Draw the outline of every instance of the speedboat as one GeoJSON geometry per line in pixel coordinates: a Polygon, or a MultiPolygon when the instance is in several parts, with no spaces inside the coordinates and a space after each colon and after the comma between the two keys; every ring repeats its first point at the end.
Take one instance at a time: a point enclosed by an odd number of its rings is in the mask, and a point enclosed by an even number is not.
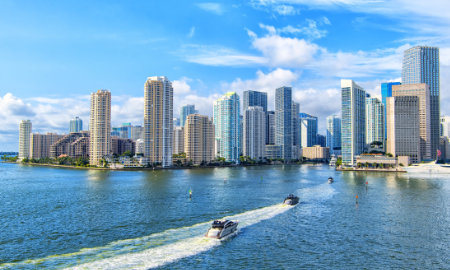
{"type": "Polygon", "coordinates": [[[229,220],[214,220],[211,227],[208,231],[205,236],[209,238],[213,238],[220,239],[227,236],[231,234],[237,230],[238,222],[234,222],[229,220]]]}
{"type": "Polygon", "coordinates": [[[328,183],[330,184],[334,182],[334,179],[331,177],[328,178],[328,183]]]}
{"type": "Polygon", "coordinates": [[[299,197],[296,196],[292,194],[289,194],[284,200],[283,204],[286,205],[294,205],[298,204],[299,200],[299,197]]]}

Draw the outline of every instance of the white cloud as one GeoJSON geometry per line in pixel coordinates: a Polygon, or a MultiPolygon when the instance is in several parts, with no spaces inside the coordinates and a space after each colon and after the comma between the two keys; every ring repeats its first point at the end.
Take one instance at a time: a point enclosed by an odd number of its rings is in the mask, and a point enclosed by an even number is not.
{"type": "Polygon", "coordinates": [[[196,27],[195,29],[195,27],[191,27],[189,32],[187,36],[190,38],[192,38],[195,34],[196,27]]]}
{"type": "Polygon", "coordinates": [[[193,45],[186,45],[180,54],[184,57],[186,61],[199,64],[213,66],[248,66],[261,65],[265,63],[266,59],[260,56],[256,56],[239,52],[232,49],[226,48],[219,46],[193,45]]]}
{"type": "Polygon", "coordinates": [[[217,15],[221,15],[224,13],[224,9],[222,5],[218,3],[206,2],[204,3],[200,3],[196,4],[198,7],[206,11],[213,13],[217,15]]]}
{"type": "MultiPolygon", "coordinates": [[[[270,35],[281,34],[285,34],[302,35],[306,37],[306,38],[310,40],[314,39],[318,39],[326,36],[327,32],[326,30],[322,30],[318,28],[318,24],[319,25],[325,24],[322,19],[318,22],[310,19],[306,19],[306,25],[302,26],[294,26],[288,25],[284,27],[278,29],[273,26],[266,25],[262,24],[259,24],[260,27],[268,31],[270,35]]],[[[327,23],[329,24],[329,20],[327,23]]],[[[325,18],[327,17],[322,17],[325,18]]]]}
{"type": "Polygon", "coordinates": [[[172,85],[174,89],[174,96],[183,95],[187,94],[191,92],[191,88],[189,84],[187,83],[191,81],[192,80],[186,77],[182,77],[180,80],[174,80],[172,83],[172,85]]]}
{"type": "Polygon", "coordinates": [[[273,9],[274,9],[274,11],[280,15],[295,15],[299,13],[299,11],[292,6],[288,5],[275,5],[273,9]]]}

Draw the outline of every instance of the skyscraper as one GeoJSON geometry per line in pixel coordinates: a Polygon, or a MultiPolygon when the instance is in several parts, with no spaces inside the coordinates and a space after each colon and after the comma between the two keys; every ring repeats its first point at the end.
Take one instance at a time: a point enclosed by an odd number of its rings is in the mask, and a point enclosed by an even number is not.
{"type": "Polygon", "coordinates": [[[262,107],[264,112],[267,112],[267,93],[265,92],[254,91],[252,90],[248,90],[243,92],[243,111],[247,110],[249,106],[258,106],[262,107]]]}
{"type": "Polygon", "coordinates": [[[184,131],[184,127],[183,127],[179,126],[181,127],[176,127],[174,128],[173,139],[173,154],[177,154],[184,153],[184,138],[185,136],[184,131]]]}
{"type": "Polygon", "coordinates": [[[353,166],[355,161],[355,156],[363,153],[366,139],[365,138],[365,102],[366,94],[364,90],[352,80],[343,80],[341,82],[342,106],[341,138],[342,158],[343,165],[353,166]]]}
{"type": "Polygon", "coordinates": [[[59,140],[64,137],[64,135],[60,135],[53,133],[42,134],[32,133],[30,136],[30,158],[38,159],[42,158],[46,158],[50,157],[50,147],[59,140]]]}
{"type": "Polygon", "coordinates": [[[392,97],[392,86],[395,85],[399,85],[402,83],[398,82],[388,82],[386,83],[382,83],[381,86],[382,103],[384,106],[384,118],[383,123],[384,121],[384,129],[385,133],[384,135],[385,141],[387,137],[386,124],[386,98],[388,97],[392,97]]]}
{"type": "Polygon", "coordinates": [[[285,162],[291,161],[292,157],[292,147],[293,143],[292,134],[292,87],[281,87],[276,89],[275,100],[275,144],[281,146],[281,155],[285,162]]]}
{"type": "Polygon", "coordinates": [[[164,76],[155,76],[148,78],[145,84],[144,101],[144,143],[145,145],[144,156],[148,158],[150,163],[160,163],[164,167],[172,166],[173,122],[173,90],[172,83],[164,76]]]}
{"type": "Polygon", "coordinates": [[[430,101],[429,88],[427,84],[421,83],[423,84],[408,84],[396,85],[392,87],[392,97],[403,96],[414,96],[418,97],[419,107],[420,135],[420,160],[428,160],[432,158],[431,145],[431,126],[430,101]]]}
{"type": "Polygon", "coordinates": [[[387,112],[387,121],[386,125],[387,129],[387,140],[386,152],[394,155],[395,156],[409,156],[413,164],[421,161],[420,132],[419,101],[419,97],[415,96],[395,96],[386,98],[387,106],[386,110],[387,112]]]}
{"type": "Polygon", "coordinates": [[[326,146],[330,148],[330,152],[331,154],[335,154],[335,150],[340,152],[341,148],[341,118],[337,115],[333,115],[328,117],[327,118],[327,125],[326,146]]]}
{"type": "Polygon", "coordinates": [[[225,158],[226,161],[233,162],[239,162],[239,155],[241,151],[240,140],[240,103],[239,96],[234,92],[229,92],[214,102],[213,120],[215,127],[215,152],[216,156],[225,158]]]}
{"type": "Polygon", "coordinates": [[[299,114],[300,124],[300,137],[301,139],[300,143],[302,148],[307,147],[309,147],[313,146],[317,144],[318,124],[318,118],[314,116],[305,113],[301,113],[299,114]]]}
{"type": "Polygon", "coordinates": [[[214,158],[214,125],[212,121],[207,116],[196,114],[191,114],[187,116],[184,128],[185,130],[184,135],[184,150],[186,154],[186,161],[192,161],[193,164],[198,165],[202,163],[207,163],[211,162],[214,158]]]}
{"type": "Polygon", "coordinates": [[[106,156],[112,154],[111,141],[111,93],[107,90],[99,90],[96,92],[91,94],[91,107],[89,127],[90,135],[89,161],[90,165],[100,165],[100,160],[106,156]]]}
{"type": "Polygon", "coordinates": [[[419,46],[415,46],[405,51],[404,54],[402,70],[402,84],[413,84],[424,83],[429,86],[430,96],[430,109],[431,117],[430,115],[431,127],[431,158],[436,159],[437,150],[439,145],[439,130],[440,108],[440,77],[439,54],[439,48],[435,47],[419,46]]]}
{"type": "Polygon", "coordinates": [[[191,114],[197,113],[195,109],[195,105],[184,105],[186,106],[182,106],[180,110],[180,126],[183,127],[184,127],[187,116],[191,114]]]}
{"type": "Polygon", "coordinates": [[[266,114],[261,106],[248,106],[244,112],[243,123],[243,155],[249,157],[253,159],[260,159],[264,158],[265,145],[266,125],[266,114]]]}
{"type": "Polygon", "coordinates": [[[385,111],[384,104],[380,102],[379,98],[371,98],[370,96],[366,98],[366,144],[370,144],[373,142],[381,142],[384,146],[385,136],[385,114],[384,116],[385,111]]]}
{"type": "Polygon", "coordinates": [[[32,124],[30,120],[23,120],[20,122],[19,129],[19,150],[18,159],[20,160],[31,157],[30,156],[30,135],[32,131],[32,124]]]}
{"type": "Polygon", "coordinates": [[[70,120],[70,128],[69,132],[78,132],[82,131],[83,127],[83,124],[82,119],[80,119],[77,115],[74,119],[70,120]]]}
{"type": "Polygon", "coordinates": [[[300,104],[295,102],[293,102],[292,105],[292,127],[293,141],[293,145],[296,146],[300,146],[301,144],[301,140],[300,121],[300,116],[299,118],[300,110],[300,104]]]}

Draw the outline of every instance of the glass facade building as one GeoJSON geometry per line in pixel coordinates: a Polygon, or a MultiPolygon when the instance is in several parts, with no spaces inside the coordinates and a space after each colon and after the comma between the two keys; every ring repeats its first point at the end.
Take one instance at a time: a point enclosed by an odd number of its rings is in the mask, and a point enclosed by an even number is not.
{"type": "Polygon", "coordinates": [[[373,142],[381,142],[384,146],[385,136],[385,107],[383,103],[377,98],[366,97],[366,144],[370,144],[373,142]]]}
{"type": "Polygon", "coordinates": [[[184,127],[186,120],[186,119],[188,115],[197,113],[197,111],[195,109],[195,105],[184,105],[186,106],[182,106],[180,110],[180,126],[183,127],[184,127]]]}
{"type": "Polygon", "coordinates": [[[365,91],[352,80],[341,80],[342,110],[341,132],[342,160],[343,165],[353,166],[355,162],[355,156],[363,153],[365,146],[365,117],[366,115],[365,110],[366,108],[365,103],[366,95],[365,91]]]}
{"type": "Polygon", "coordinates": [[[217,157],[222,157],[229,162],[239,162],[239,155],[241,152],[240,140],[241,136],[240,99],[236,92],[229,92],[214,102],[213,115],[213,120],[215,128],[215,153],[217,157]]]}
{"type": "Polygon", "coordinates": [[[74,132],[78,132],[82,131],[83,127],[83,123],[81,119],[78,116],[71,120],[70,121],[69,133],[74,132]]]}
{"type": "Polygon", "coordinates": [[[292,87],[281,87],[276,89],[275,98],[275,144],[281,146],[281,155],[285,162],[291,161],[292,157],[292,147],[293,143],[292,132],[292,87]]]}
{"type": "Polygon", "coordinates": [[[327,116],[326,122],[327,120],[327,129],[326,142],[326,146],[330,148],[330,153],[334,155],[335,151],[339,151],[340,153],[341,147],[341,118],[337,115],[333,115],[328,117],[327,116]]]}
{"type": "Polygon", "coordinates": [[[301,128],[300,129],[300,144],[302,148],[307,147],[309,147],[313,146],[317,144],[318,124],[318,118],[314,116],[304,113],[300,113],[299,116],[301,128]]]}

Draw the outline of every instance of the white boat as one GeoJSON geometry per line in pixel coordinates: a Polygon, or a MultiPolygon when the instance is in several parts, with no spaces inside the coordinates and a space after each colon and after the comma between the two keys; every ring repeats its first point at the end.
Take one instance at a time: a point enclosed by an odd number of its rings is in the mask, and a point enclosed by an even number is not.
{"type": "Polygon", "coordinates": [[[220,239],[227,236],[231,234],[237,230],[238,222],[234,222],[229,220],[214,220],[211,227],[208,231],[205,236],[209,238],[213,238],[220,239]]]}
{"type": "Polygon", "coordinates": [[[334,179],[331,177],[328,178],[328,183],[330,184],[334,182],[334,179]]]}
{"type": "Polygon", "coordinates": [[[412,165],[404,168],[409,174],[450,174],[450,165],[441,164],[437,164],[434,162],[430,163],[421,163],[412,165]]]}

